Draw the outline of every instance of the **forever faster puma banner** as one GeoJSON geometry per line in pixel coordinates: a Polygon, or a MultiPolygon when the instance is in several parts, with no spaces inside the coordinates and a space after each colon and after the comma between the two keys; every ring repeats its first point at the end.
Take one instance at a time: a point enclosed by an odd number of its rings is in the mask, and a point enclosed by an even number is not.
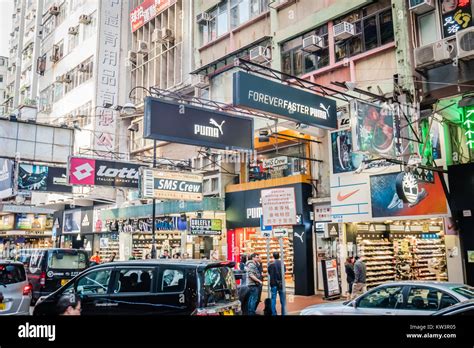
{"type": "Polygon", "coordinates": [[[233,74],[233,104],[239,106],[271,113],[279,117],[295,122],[327,129],[337,129],[337,121],[336,102],[332,100],[307,91],[244,72],[240,71],[233,74]]]}
{"type": "Polygon", "coordinates": [[[162,100],[157,98],[147,97],[145,100],[144,123],[144,138],[200,146],[223,149],[248,150],[253,149],[253,120],[249,118],[228,114],[205,108],[184,104],[180,104],[162,100]]]}

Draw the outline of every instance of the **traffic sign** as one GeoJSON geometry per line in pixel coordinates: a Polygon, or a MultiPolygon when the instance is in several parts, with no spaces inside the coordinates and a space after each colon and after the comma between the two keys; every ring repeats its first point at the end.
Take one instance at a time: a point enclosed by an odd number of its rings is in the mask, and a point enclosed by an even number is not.
{"type": "Polygon", "coordinates": [[[278,238],[281,237],[287,237],[289,232],[292,230],[292,227],[288,226],[280,226],[276,227],[277,226],[273,227],[273,235],[278,238]]]}

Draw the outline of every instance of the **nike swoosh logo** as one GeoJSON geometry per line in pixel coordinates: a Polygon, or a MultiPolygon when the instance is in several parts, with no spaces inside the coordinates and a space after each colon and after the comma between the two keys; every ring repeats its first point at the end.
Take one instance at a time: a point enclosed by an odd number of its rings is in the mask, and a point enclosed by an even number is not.
{"type": "Polygon", "coordinates": [[[355,194],[359,191],[361,190],[359,189],[358,189],[354,191],[344,195],[341,195],[341,192],[338,193],[337,198],[338,201],[343,201],[350,197],[351,196],[355,194]]]}

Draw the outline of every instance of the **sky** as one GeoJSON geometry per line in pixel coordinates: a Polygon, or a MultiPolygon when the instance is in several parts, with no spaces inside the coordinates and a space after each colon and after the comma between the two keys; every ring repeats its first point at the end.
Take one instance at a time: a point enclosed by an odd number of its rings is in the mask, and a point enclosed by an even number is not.
{"type": "Polygon", "coordinates": [[[10,38],[9,34],[10,34],[11,30],[13,9],[14,4],[14,0],[0,0],[0,56],[9,56],[9,44],[8,42],[10,38]]]}

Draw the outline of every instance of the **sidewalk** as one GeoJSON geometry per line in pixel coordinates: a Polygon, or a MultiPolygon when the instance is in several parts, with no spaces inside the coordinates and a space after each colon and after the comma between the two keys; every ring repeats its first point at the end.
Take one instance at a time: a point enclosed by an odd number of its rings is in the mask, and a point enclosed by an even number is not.
{"type": "MultiPolygon", "coordinates": [[[[287,294],[287,315],[299,315],[300,311],[305,308],[312,305],[327,302],[329,302],[324,300],[322,295],[303,296],[291,295],[287,294]]],[[[257,308],[256,314],[263,315],[264,305],[264,301],[267,297],[266,291],[263,291],[261,298],[261,302],[257,308]]],[[[277,313],[281,315],[281,308],[279,300],[279,297],[277,297],[277,313]]]]}

